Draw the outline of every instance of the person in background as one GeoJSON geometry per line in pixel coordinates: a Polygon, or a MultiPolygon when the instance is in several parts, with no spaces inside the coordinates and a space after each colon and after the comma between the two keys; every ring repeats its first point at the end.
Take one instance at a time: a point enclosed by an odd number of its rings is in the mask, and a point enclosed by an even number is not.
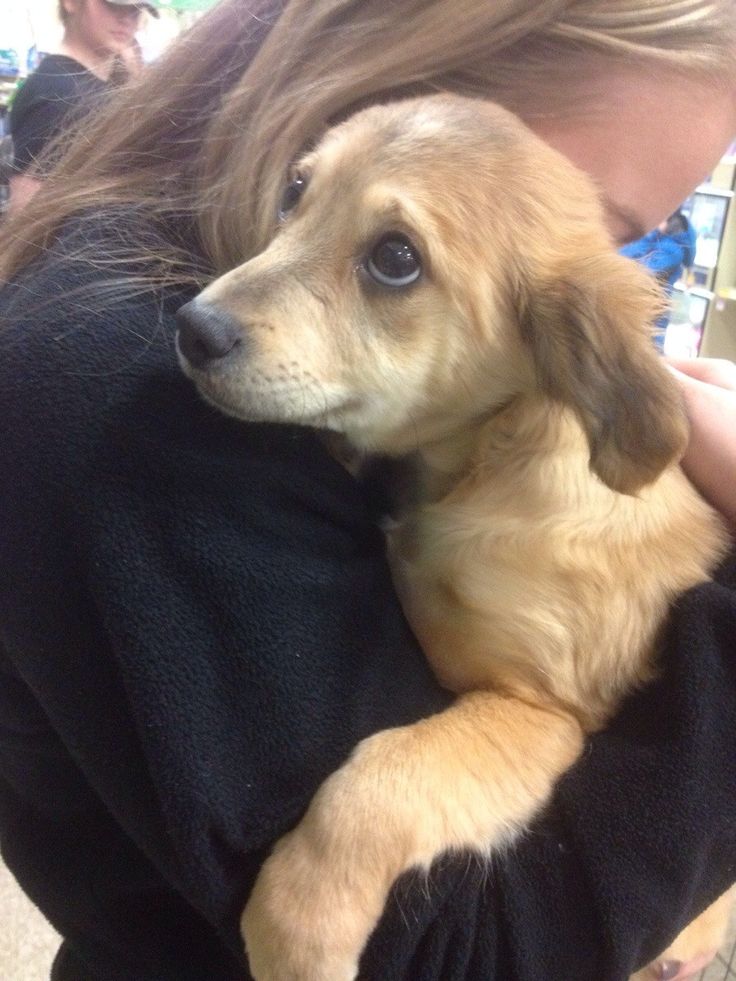
{"type": "MultiPolygon", "coordinates": [[[[500,101],[598,182],[613,244],[622,245],[656,226],[708,173],[736,131],[736,3],[722,0],[223,0],[114,101],[57,166],[22,214],[10,219],[0,241],[0,556],[0,841],[6,863],[64,939],[53,969],[53,981],[246,981],[249,975],[237,922],[260,866],[274,842],[299,820],[320,783],[367,734],[427,716],[449,704],[401,615],[372,502],[309,428],[239,423],[206,406],[179,370],[174,343],[176,311],[213,277],[257,254],[273,236],[290,164],[331,122],[368,103],[439,89],[500,101]],[[698,141],[671,124],[672,106],[698,119],[698,141]]],[[[732,555],[708,582],[681,597],[662,636],[661,672],[596,736],[528,834],[487,863],[477,856],[448,855],[425,877],[400,882],[361,963],[361,981],[620,981],[661,954],[681,928],[736,879],[736,561],[732,555]]],[[[736,394],[732,372],[678,364],[693,429],[685,465],[694,483],[730,518],[736,515],[736,394]]],[[[651,978],[690,978],[713,952],[704,950],[685,964],[668,957],[651,967],[651,978]]]]}
{"type": "Polygon", "coordinates": [[[59,15],[65,30],[58,52],[46,55],[25,82],[14,99],[10,116],[10,130],[14,149],[13,172],[10,178],[10,210],[20,209],[38,189],[41,179],[32,169],[47,147],[72,124],[75,118],[94,109],[116,84],[128,78],[130,63],[136,64],[135,37],[144,9],[158,17],[154,3],[137,0],[59,0],[59,15]]]}
{"type": "Polygon", "coordinates": [[[649,268],[669,292],[685,271],[694,264],[696,249],[696,234],[687,217],[682,211],[678,210],[672,214],[655,229],[642,238],[623,246],[620,250],[621,254],[641,262],[649,268]]]}
{"type": "MultiPolygon", "coordinates": [[[[677,210],[651,232],[639,239],[623,246],[620,253],[645,265],[654,275],[663,288],[667,301],[671,297],[674,286],[682,277],[685,271],[694,264],[696,251],[696,234],[687,217],[681,210],[677,210]]],[[[665,333],[669,322],[669,311],[657,320],[654,330],[654,340],[659,349],[663,350],[665,333]]]]}

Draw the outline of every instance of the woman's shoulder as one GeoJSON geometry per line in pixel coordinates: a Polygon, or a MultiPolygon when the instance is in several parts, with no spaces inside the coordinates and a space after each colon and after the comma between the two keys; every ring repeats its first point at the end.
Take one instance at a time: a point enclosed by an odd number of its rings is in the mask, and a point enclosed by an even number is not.
{"type": "MultiPolygon", "coordinates": [[[[207,484],[217,472],[259,474],[253,489],[281,486],[291,473],[301,473],[301,494],[311,507],[342,516],[350,523],[364,520],[362,500],[341,467],[331,461],[315,433],[281,427],[248,425],[228,418],[205,404],[179,367],[175,343],[176,311],[192,295],[193,287],[167,287],[147,279],[147,266],[127,247],[124,223],[83,216],[68,224],[52,247],[0,291],[0,415],[6,464],[23,469],[32,481],[43,472],[86,495],[91,480],[99,482],[101,472],[126,471],[147,485],[146,494],[160,493],[164,479],[183,490],[184,484],[207,484]]],[[[139,235],[152,247],[154,235],[150,230],[139,235]]]]}
{"type": "Polygon", "coordinates": [[[81,376],[97,370],[101,374],[120,371],[128,360],[140,361],[143,354],[166,361],[165,354],[169,350],[176,308],[184,301],[184,292],[163,288],[146,275],[144,254],[137,256],[121,230],[122,216],[79,216],[68,222],[51,245],[0,290],[0,347],[3,353],[0,370],[14,373],[18,382],[44,367],[81,376]]]}
{"type": "Polygon", "coordinates": [[[0,416],[7,431],[6,451],[22,453],[24,444],[35,443],[35,452],[59,455],[73,452],[62,444],[91,444],[103,426],[134,425],[130,414],[133,404],[144,420],[146,409],[141,389],[156,389],[156,380],[178,381],[179,374],[174,343],[175,313],[183,298],[181,291],[164,288],[146,278],[145,269],[121,239],[121,224],[94,216],[80,216],[69,222],[52,245],[0,290],[0,416]]]}

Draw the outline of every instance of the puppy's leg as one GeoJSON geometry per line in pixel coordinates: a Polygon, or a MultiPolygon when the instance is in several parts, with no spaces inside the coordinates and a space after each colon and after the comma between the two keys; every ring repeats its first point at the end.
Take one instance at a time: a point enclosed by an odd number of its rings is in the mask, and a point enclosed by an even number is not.
{"type": "Polygon", "coordinates": [[[730,889],[725,893],[684,929],[667,949],[648,967],[634,974],[629,981],[657,981],[680,978],[684,969],[689,968],[688,976],[705,967],[723,945],[733,910],[736,890],[730,889]]]}
{"type": "Polygon", "coordinates": [[[476,692],[463,696],[446,711],[414,725],[381,732],[361,742],[347,763],[323,784],[299,826],[280,841],[262,869],[241,922],[251,968],[256,981],[349,981],[357,975],[359,957],[383,910],[392,882],[409,867],[428,866],[443,850],[471,848],[484,853],[511,840],[546,802],[556,781],[578,757],[583,745],[583,733],[574,718],[552,707],[497,693],[476,692]]]}

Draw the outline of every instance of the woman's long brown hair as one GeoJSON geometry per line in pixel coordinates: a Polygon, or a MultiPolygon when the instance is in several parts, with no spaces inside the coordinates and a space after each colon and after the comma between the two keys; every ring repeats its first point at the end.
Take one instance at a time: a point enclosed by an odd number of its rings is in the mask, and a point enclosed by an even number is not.
{"type": "Polygon", "coordinates": [[[243,261],[263,247],[273,232],[277,203],[289,163],[332,122],[358,105],[408,92],[445,89],[488,96],[520,111],[526,103],[556,108],[572,92],[576,98],[604,59],[624,59],[718,80],[732,74],[736,47],[736,0],[392,0],[223,0],[154,64],[116,96],[101,114],[64,137],[70,144],[31,202],[6,224],[0,236],[0,279],[9,279],[45,249],[50,249],[63,221],[77,213],[112,222],[122,213],[142,215],[162,232],[153,245],[122,235],[119,258],[135,258],[153,279],[197,280],[243,261]]]}

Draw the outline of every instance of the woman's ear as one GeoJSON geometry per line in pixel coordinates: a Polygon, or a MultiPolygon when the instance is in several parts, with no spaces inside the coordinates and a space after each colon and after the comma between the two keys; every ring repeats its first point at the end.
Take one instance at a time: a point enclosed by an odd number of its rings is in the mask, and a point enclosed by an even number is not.
{"type": "Polygon", "coordinates": [[[632,261],[612,252],[585,258],[562,268],[557,279],[537,285],[533,295],[528,295],[521,322],[522,335],[531,350],[540,389],[551,398],[572,408],[586,432],[590,448],[590,467],[611,489],[633,495],[683,455],[688,435],[687,419],[677,385],[650,341],[652,324],[663,308],[663,295],[651,276],[632,261]]]}

